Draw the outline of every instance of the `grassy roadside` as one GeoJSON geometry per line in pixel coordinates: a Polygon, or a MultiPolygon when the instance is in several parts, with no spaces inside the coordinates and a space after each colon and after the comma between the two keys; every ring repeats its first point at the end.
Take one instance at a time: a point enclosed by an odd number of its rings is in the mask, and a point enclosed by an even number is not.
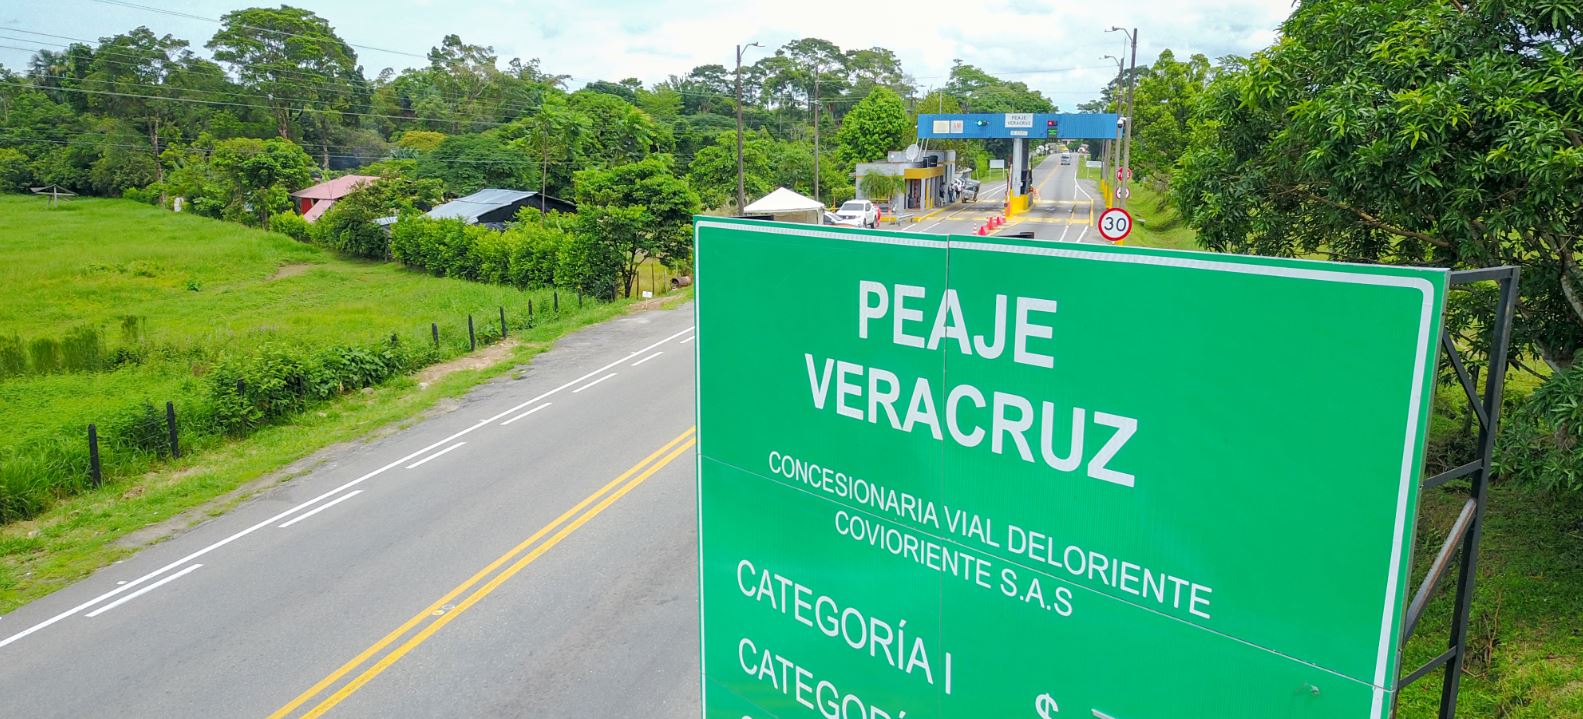
{"type": "MultiPolygon", "coordinates": [[[[1157,192],[1145,182],[1130,183],[1131,198],[1127,208],[1135,220],[1133,231],[1125,241],[1129,245],[1157,248],[1202,251],[1196,242],[1196,235],[1171,205],[1167,197],[1157,192]]],[[[1101,178],[1100,168],[1090,168],[1085,165],[1079,167],[1079,178],[1099,182],[1101,178]]]]}
{"type": "MultiPolygon", "coordinates": [[[[622,300],[514,333],[515,345],[486,366],[456,371],[423,386],[414,376],[400,376],[362,392],[347,394],[248,436],[165,462],[155,470],[106,482],[104,487],[58,501],[38,517],[0,527],[0,615],[76,581],[168,535],[168,531],[145,533],[140,530],[176,520],[160,530],[176,531],[223,512],[256,492],[311,470],[313,465],[301,461],[323,449],[408,425],[443,400],[459,396],[480,383],[503,374],[549,348],[562,335],[625,313],[633,303],[622,300]]],[[[690,289],[662,302],[661,307],[674,308],[691,296],[690,289]]]]}
{"type": "MultiPolygon", "coordinates": [[[[1457,717],[1486,719],[1543,719],[1583,717],[1583,606],[1583,496],[1548,493],[1515,484],[1498,484],[1493,488],[1482,541],[1469,634],[1469,662],[1462,680],[1457,717]]],[[[1414,590],[1466,498],[1466,487],[1449,487],[1427,493],[1421,500],[1419,535],[1414,557],[1414,590]]],[[[1444,651],[1449,634],[1456,576],[1451,572],[1440,587],[1403,655],[1404,667],[1411,671],[1444,651]]],[[[1402,692],[1398,717],[1402,719],[1428,719],[1436,715],[1443,672],[1434,672],[1402,692]]]]}

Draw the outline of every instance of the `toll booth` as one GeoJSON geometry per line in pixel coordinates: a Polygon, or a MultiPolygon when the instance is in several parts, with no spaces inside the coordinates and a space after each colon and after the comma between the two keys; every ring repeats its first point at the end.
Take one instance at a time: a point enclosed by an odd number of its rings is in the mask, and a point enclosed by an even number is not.
{"type": "Polygon", "coordinates": [[[1012,143],[1011,163],[1008,169],[1008,188],[1007,211],[1013,214],[1027,211],[1030,203],[1029,190],[1032,184],[1032,172],[1028,162],[1025,140],[1032,139],[1088,140],[1109,142],[1118,138],[1120,116],[1113,113],[1005,113],[1001,114],[921,114],[918,118],[918,138],[923,139],[1010,139],[1012,143]]]}

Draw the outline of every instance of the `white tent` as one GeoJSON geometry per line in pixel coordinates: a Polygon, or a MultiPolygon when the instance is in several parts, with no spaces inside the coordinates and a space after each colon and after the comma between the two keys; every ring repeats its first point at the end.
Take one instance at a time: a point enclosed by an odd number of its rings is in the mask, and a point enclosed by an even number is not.
{"type": "Polygon", "coordinates": [[[743,210],[744,215],[771,215],[775,220],[813,224],[820,224],[826,207],[820,202],[783,187],[777,189],[764,197],[747,205],[743,210]]]}

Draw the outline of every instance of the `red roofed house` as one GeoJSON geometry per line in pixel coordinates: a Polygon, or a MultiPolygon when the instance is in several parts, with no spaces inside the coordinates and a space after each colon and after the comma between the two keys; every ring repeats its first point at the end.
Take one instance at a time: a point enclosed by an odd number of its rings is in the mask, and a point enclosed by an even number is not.
{"type": "Polygon", "coordinates": [[[379,180],[377,176],[347,175],[317,184],[290,194],[296,202],[296,208],[306,221],[311,223],[315,221],[332,207],[336,201],[348,195],[361,186],[379,180]]]}

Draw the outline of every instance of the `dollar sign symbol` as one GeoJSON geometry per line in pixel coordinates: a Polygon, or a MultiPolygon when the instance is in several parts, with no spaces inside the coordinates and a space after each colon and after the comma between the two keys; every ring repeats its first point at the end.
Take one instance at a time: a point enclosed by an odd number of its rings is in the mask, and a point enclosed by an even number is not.
{"type": "Polygon", "coordinates": [[[1059,707],[1053,698],[1047,692],[1037,697],[1035,704],[1036,711],[1042,719],[1052,719],[1051,715],[1059,712],[1059,707]]]}

